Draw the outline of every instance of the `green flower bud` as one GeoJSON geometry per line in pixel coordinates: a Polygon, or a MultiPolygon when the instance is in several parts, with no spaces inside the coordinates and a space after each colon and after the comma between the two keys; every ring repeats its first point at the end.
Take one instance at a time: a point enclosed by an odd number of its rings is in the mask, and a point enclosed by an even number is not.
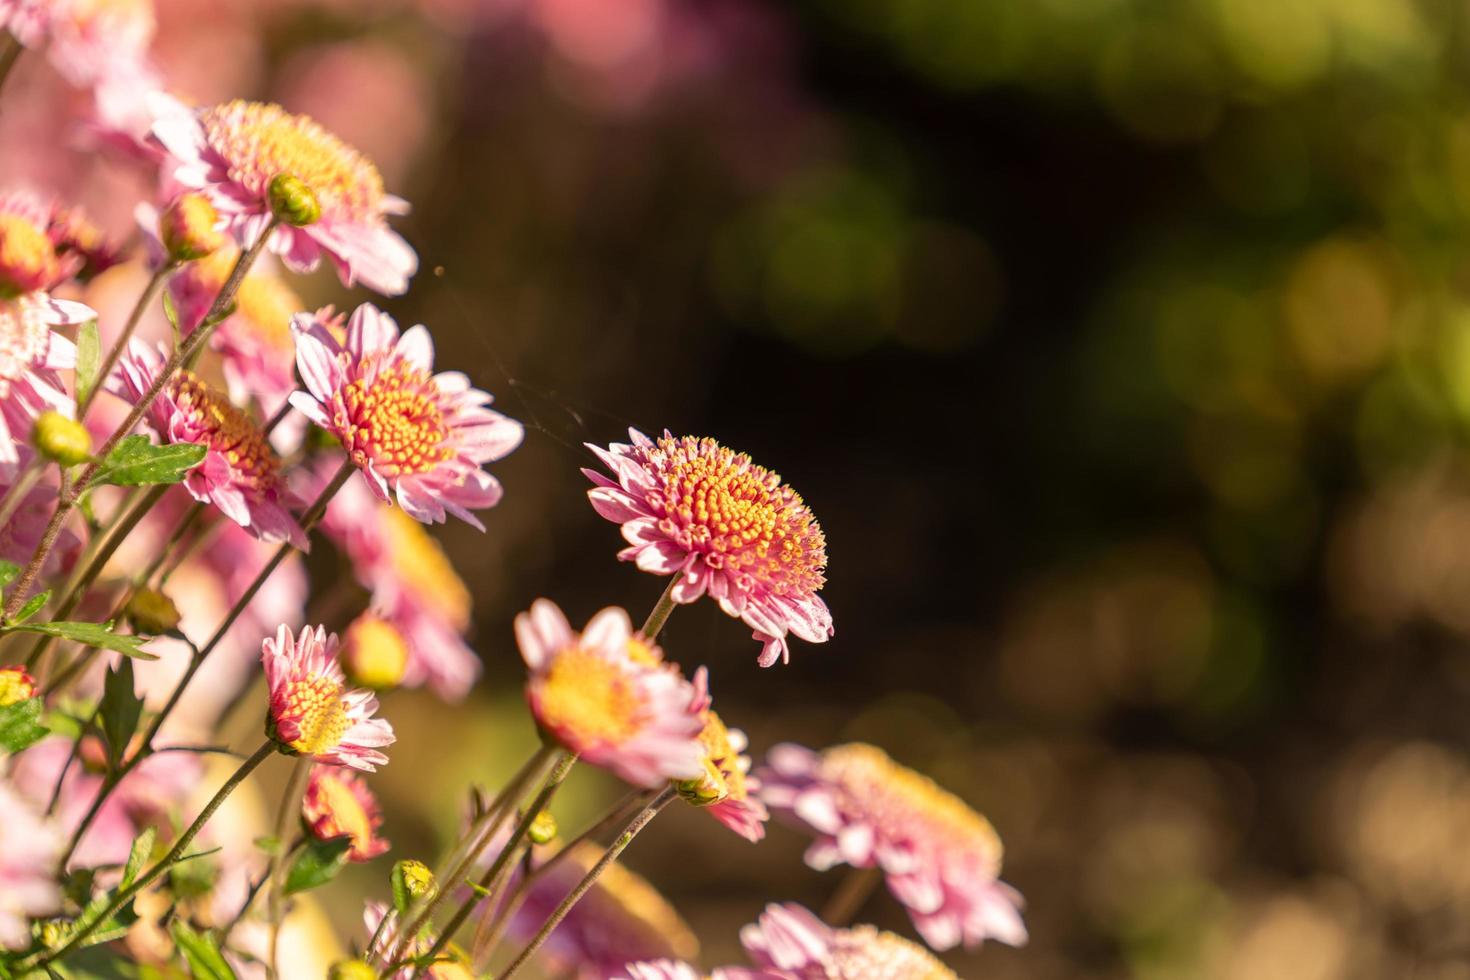
{"type": "Polygon", "coordinates": [[[282,223],[296,227],[304,227],[315,223],[319,220],[321,212],[320,205],[315,194],[305,182],[287,173],[281,173],[273,177],[268,188],[269,201],[272,212],[282,223]]]}
{"type": "Polygon", "coordinates": [[[179,262],[201,259],[224,247],[228,240],[223,232],[218,229],[219,214],[210,201],[201,194],[191,192],[181,195],[160,215],[160,236],[170,258],[179,262]]]}
{"type": "Polygon", "coordinates": [[[542,810],[534,819],[528,829],[528,835],[535,844],[546,844],[555,839],[558,833],[557,821],[548,810],[542,810]]]}
{"type": "Polygon", "coordinates": [[[82,424],[54,410],[47,410],[37,418],[32,431],[32,443],[41,455],[64,466],[72,466],[90,460],[92,449],[91,436],[82,424]]]}
{"type": "Polygon", "coordinates": [[[402,860],[395,863],[390,874],[390,884],[395,906],[401,914],[414,902],[432,896],[436,887],[435,875],[423,862],[412,860],[402,860]]]}
{"type": "Polygon", "coordinates": [[[150,589],[141,589],[130,599],[125,610],[128,621],[138,633],[153,635],[167,634],[177,628],[181,617],[175,605],[169,597],[161,592],[150,589]]]}
{"type": "Polygon", "coordinates": [[[360,959],[340,961],[330,967],[327,980],[376,980],[377,972],[372,966],[360,959]]]}

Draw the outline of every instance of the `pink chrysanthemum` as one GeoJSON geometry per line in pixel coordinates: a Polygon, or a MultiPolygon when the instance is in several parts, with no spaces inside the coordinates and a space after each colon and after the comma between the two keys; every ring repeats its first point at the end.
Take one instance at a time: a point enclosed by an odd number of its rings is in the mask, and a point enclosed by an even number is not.
{"type": "Polygon", "coordinates": [[[755,964],[795,980],[956,980],[957,975],[925,949],[893,933],[862,925],[847,929],[832,929],[801,905],[792,903],[768,906],[757,922],[741,930],[741,941],[755,964]]]}
{"type": "MultiPolygon", "coordinates": [[[[307,550],[306,537],[286,506],[294,501],[280,476],[280,462],[258,425],[247,414],[188,370],[180,370],[167,382],[149,408],[147,418],[150,426],[165,442],[204,445],[208,451],[202,462],[189,472],[183,484],[194,499],[214,504],[222,513],[256,537],[269,542],[289,541],[300,550],[307,550]]],[[[134,405],[145,396],[168,360],[162,350],[134,340],[107,384],[108,390],[134,405]]]]}
{"type": "Polygon", "coordinates": [[[8,785],[0,783],[0,844],[0,946],[14,950],[25,949],[31,942],[30,918],[59,911],[61,890],[55,880],[56,865],[65,842],[60,831],[8,785]]]}
{"type": "Polygon", "coordinates": [[[833,634],[832,617],[818,593],[825,581],[826,552],[824,534],[802,499],[775,474],[709,439],[663,437],[656,442],[630,428],[631,444],[614,443],[606,449],[587,444],[616,477],[616,482],[592,470],[583,470],[596,485],[588,494],[599,515],[620,525],[630,546],[619,553],[619,559],[636,562],[639,568],[656,574],[680,576],[671,593],[675,601],[689,604],[708,592],[728,615],[742,619],[763,644],[760,666],[789,660],[788,632],[810,642],[823,642],[833,634]]]}
{"type": "Polygon", "coordinates": [[[14,299],[24,295],[44,291],[56,286],[62,276],[56,249],[48,230],[51,224],[54,208],[32,193],[25,191],[8,191],[0,195],[0,298],[14,299]]]}
{"type": "Polygon", "coordinates": [[[763,799],[773,809],[803,823],[818,835],[806,854],[807,865],[822,871],[840,863],[883,869],[891,892],[909,911],[917,929],[933,949],[945,950],[963,942],[968,948],[992,937],[1011,945],[1024,945],[1028,935],[1020,914],[1021,895],[999,879],[1003,853],[1001,841],[989,822],[958,798],[920,774],[897,764],[878,748],[858,743],[832,747],[819,754],[790,743],[773,748],[761,773],[763,799]]]}
{"type": "Polygon", "coordinates": [[[491,507],[501,498],[499,481],[479,467],[503,457],[519,445],[524,433],[520,424],[486,407],[492,396],[471,386],[467,376],[457,372],[432,373],[433,347],[427,329],[420,324],[401,334],[392,317],[365,303],[350,317],[344,344],[311,315],[299,317],[293,323],[297,341],[297,365],[308,390],[291,396],[292,405],[339,440],[379,500],[396,500],[406,513],[422,523],[444,522],[447,511],[481,531],[485,526],[469,511],[491,507]]]}
{"type": "Polygon", "coordinates": [[[303,824],[311,835],[319,840],[326,840],[345,835],[352,837],[347,857],[352,862],[366,862],[389,851],[390,842],[376,835],[383,821],[378,802],[364,781],[357,773],[330,766],[315,766],[311,772],[302,803],[303,824]]]}
{"type": "Polygon", "coordinates": [[[74,403],[58,372],[75,366],[76,349],[72,342],[51,330],[51,326],[74,325],[95,318],[95,311],[79,303],[54,299],[41,292],[33,292],[11,300],[0,299],[0,477],[12,473],[19,460],[19,446],[27,443],[35,419],[46,410],[54,410],[69,417],[74,414],[74,403]]]}
{"type": "Polygon", "coordinates": [[[323,627],[307,627],[295,638],[283,624],[274,638],[267,638],[262,645],[262,658],[270,695],[267,731],[285,753],[312,757],[319,763],[351,767],[371,772],[388,760],[380,750],[396,740],[389,722],[372,717],[378,709],[377,699],[371,692],[347,689],[336,655],[338,640],[336,634],[327,635],[323,627]]]}
{"type": "Polygon", "coordinates": [[[634,635],[626,611],[612,607],[593,616],[580,636],[573,631],[559,607],[542,598],[514,621],[517,641],[530,673],[526,693],[533,714],[544,733],[589,763],[609,770],[632,784],[653,788],[669,780],[695,779],[704,773],[705,751],[698,738],[702,727],[694,688],[675,669],[661,663],[659,651],[634,635]]]}
{"type": "Polygon", "coordinates": [[[271,220],[270,184],[282,173],[303,182],[320,207],[320,219],[302,227],[278,226],[268,245],[294,271],[311,271],[324,253],[333,261],[345,286],[359,282],[382,295],[401,295],[418,266],[416,254],[403,238],[387,226],[387,215],[407,213],[408,203],[385,192],[381,176],[369,160],[306,116],[290,114],[277,105],[235,100],[193,114],[159,110],[152,134],[178,163],[172,174],[181,185],[207,193],[243,248],[253,243],[271,220]]]}
{"type": "Polygon", "coordinates": [[[751,760],[745,753],[748,741],[743,731],[729,728],[710,706],[707,670],[702,667],[695,674],[694,683],[696,694],[694,707],[699,713],[703,725],[699,738],[705,753],[703,773],[697,779],[678,782],[676,786],[684,800],[702,808],[729,829],[753,843],[763,839],[768,813],[766,806],[756,795],[762,784],[750,774],[751,760]]]}

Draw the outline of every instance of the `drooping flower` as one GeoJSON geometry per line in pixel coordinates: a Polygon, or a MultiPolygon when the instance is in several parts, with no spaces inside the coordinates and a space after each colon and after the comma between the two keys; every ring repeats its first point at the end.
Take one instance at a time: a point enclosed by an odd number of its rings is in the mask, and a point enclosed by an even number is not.
{"type": "Polygon", "coordinates": [[[387,720],[373,718],[379,703],[371,692],[347,689],[336,655],[338,636],[326,634],[324,627],[307,627],[295,638],[283,624],[274,637],[263,640],[262,659],[270,694],[267,731],[284,753],[311,757],[320,763],[350,767],[371,772],[388,760],[378,749],[391,745],[396,738],[387,720]]]}
{"type": "Polygon", "coordinates": [[[306,116],[294,115],[276,105],[236,100],[193,113],[159,112],[152,133],[177,163],[172,175],[181,185],[208,193],[242,248],[253,244],[273,217],[272,185],[282,174],[299,184],[320,209],[317,220],[299,227],[283,223],[274,230],[268,246],[295,272],[314,270],[324,253],[332,260],[345,286],[360,283],[384,295],[402,294],[417,268],[417,258],[410,245],[387,225],[387,215],[407,213],[408,203],[385,192],[381,176],[369,160],[306,116]]]}
{"type": "MultiPolygon", "coordinates": [[[[589,891],[572,909],[541,949],[552,974],[569,971],[581,980],[606,980],[621,975],[625,965],[637,961],[668,959],[691,961],[699,952],[698,939],[670,903],[647,881],[618,862],[608,866],[589,891]]],[[[528,890],[523,904],[511,920],[510,933],[521,940],[532,936],[562,899],[602,856],[602,848],[589,842],[580,842],[552,868],[537,878],[528,890]]]]}
{"type": "Polygon", "coordinates": [[[999,837],[987,819],[927,777],[897,764],[878,748],[860,743],[836,746],[819,753],[788,743],[773,748],[761,773],[763,799],[771,808],[805,825],[817,835],[806,855],[807,865],[822,871],[840,863],[883,869],[890,891],[908,910],[918,930],[931,947],[943,951],[962,943],[969,948],[990,937],[1015,946],[1027,942],[1019,892],[999,880],[1003,851],[999,837]]]}
{"type": "Polygon", "coordinates": [[[741,940],[752,960],[760,967],[776,971],[795,980],[959,980],[956,974],[922,947],[895,934],[864,925],[846,929],[832,929],[799,904],[769,904],[757,922],[742,929],[741,940]]]}
{"type": "Polygon", "coordinates": [[[316,766],[311,771],[302,804],[303,824],[311,835],[321,841],[345,835],[351,836],[351,845],[347,853],[348,861],[366,862],[388,851],[390,842],[376,835],[382,823],[382,816],[377,800],[359,774],[333,766],[316,766]]]}
{"type": "Polygon", "coordinates": [[[596,486],[587,493],[594,507],[602,517],[619,524],[629,545],[617,556],[651,573],[678,576],[671,598],[689,604],[708,592],[728,615],[742,619],[762,643],[761,666],[789,660],[788,632],[808,642],[823,642],[834,633],[830,612],[818,593],[825,581],[826,554],[824,534],[802,499],[775,474],[709,439],[675,438],[667,432],[656,442],[630,428],[631,444],[614,443],[606,449],[587,444],[617,479],[584,469],[596,486]]]}
{"type": "Polygon", "coordinates": [[[55,880],[56,863],[60,857],[64,841],[59,829],[7,784],[0,782],[0,946],[14,950],[29,946],[31,935],[28,919],[58,911],[61,899],[60,889],[55,880]]]}
{"type": "Polygon", "coordinates": [[[596,614],[580,635],[573,631],[558,606],[541,598],[514,621],[520,651],[530,671],[526,692],[532,713],[544,733],[586,762],[609,770],[630,783],[651,788],[670,780],[695,779],[704,773],[705,749],[698,739],[702,726],[694,688],[673,668],[662,663],[660,652],[634,635],[627,613],[612,607],[596,614]]]}
{"type": "Polygon", "coordinates": [[[26,442],[36,418],[49,409],[70,417],[74,414],[74,403],[58,372],[75,367],[77,350],[72,342],[51,330],[51,326],[76,325],[96,317],[95,311],[79,303],[54,299],[41,292],[31,292],[11,300],[0,299],[0,476],[9,475],[19,461],[19,445],[26,442]]]}
{"type": "Polygon", "coordinates": [[[744,754],[748,741],[743,731],[729,728],[712,708],[708,690],[707,670],[702,667],[695,674],[696,703],[703,726],[699,738],[704,750],[704,771],[697,779],[675,782],[681,797],[687,802],[703,808],[726,827],[753,843],[763,839],[768,813],[766,806],[755,794],[760,788],[760,781],[750,774],[751,759],[744,754]]]}
{"type": "Polygon", "coordinates": [[[520,424],[488,408],[492,396],[471,386],[467,376],[457,372],[432,373],[433,347],[427,329],[420,324],[401,334],[392,317],[365,303],[351,315],[344,344],[312,316],[298,317],[293,323],[297,344],[297,365],[308,390],[291,395],[291,404],[339,440],[379,500],[396,500],[406,513],[424,523],[445,522],[446,511],[482,531],[485,526],[469,511],[492,507],[502,494],[497,480],[480,468],[485,463],[502,458],[518,446],[524,433],[520,424]]]}
{"type": "MultiPolygon", "coordinates": [[[[214,504],[225,515],[254,536],[269,542],[289,541],[303,551],[307,546],[306,537],[285,505],[294,502],[281,477],[280,462],[258,425],[243,411],[188,370],[180,370],[169,379],[150,406],[146,418],[159,437],[169,443],[189,443],[207,447],[203,461],[189,472],[183,484],[194,499],[214,504]]],[[[131,344],[108,383],[108,390],[134,405],[143,398],[168,361],[162,350],[137,341],[131,344]]]]}

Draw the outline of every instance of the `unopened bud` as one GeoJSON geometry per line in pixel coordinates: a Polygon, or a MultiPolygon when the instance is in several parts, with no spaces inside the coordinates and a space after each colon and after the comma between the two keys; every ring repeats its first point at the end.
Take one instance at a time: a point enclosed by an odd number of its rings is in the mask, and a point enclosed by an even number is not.
{"type": "Polygon", "coordinates": [[[86,461],[91,457],[92,447],[91,436],[82,424],[54,410],[48,410],[38,416],[32,430],[32,443],[41,455],[64,466],[72,466],[86,461]]]}
{"type": "Polygon", "coordinates": [[[144,588],[139,590],[129,601],[126,608],[126,616],[135,631],[141,634],[158,635],[170,633],[178,627],[181,618],[176,606],[168,596],[156,590],[144,588]]]}
{"type": "Polygon", "coordinates": [[[269,201],[272,212],[282,223],[296,227],[307,226],[318,222],[321,212],[320,205],[315,194],[305,182],[288,173],[281,173],[273,177],[268,188],[269,201]]]}
{"type": "Polygon", "coordinates": [[[388,690],[401,683],[407,666],[409,653],[407,642],[400,631],[393,625],[370,611],[356,618],[344,632],[341,659],[342,665],[348,677],[355,685],[378,691],[388,690]]]}
{"type": "Polygon", "coordinates": [[[60,269],[51,239],[35,222],[20,214],[0,212],[0,298],[11,298],[49,287],[59,277],[60,269]]]}
{"type": "Polygon", "coordinates": [[[331,966],[328,973],[328,980],[377,980],[377,970],[361,959],[339,961],[331,966]]]}
{"type": "Polygon", "coordinates": [[[0,707],[6,707],[34,697],[36,693],[35,680],[22,665],[0,667],[0,707]]]}
{"type": "Polygon", "coordinates": [[[706,771],[703,776],[693,779],[672,782],[675,790],[684,801],[695,806],[709,806],[723,801],[730,795],[727,781],[717,767],[707,758],[704,763],[706,771]]]}
{"type": "Polygon", "coordinates": [[[193,261],[210,255],[227,244],[228,239],[219,228],[219,214],[211,202],[202,194],[190,192],[177,197],[160,216],[160,236],[170,259],[179,262],[193,261]]]}
{"type": "Polygon", "coordinates": [[[63,919],[52,919],[37,923],[34,926],[36,937],[44,948],[54,949],[62,945],[72,935],[72,928],[69,922],[63,919]]]}
{"type": "Polygon", "coordinates": [[[547,844],[556,838],[558,831],[557,821],[548,810],[542,810],[534,819],[528,829],[528,835],[535,844],[547,844]]]}
{"type": "Polygon", "coordinates": [[[432,896],[436,887],[435,875],[423,862],[415,860],[402,860],[395,863],[390,874],[390,884],[395,906],[401,912],[407,909],[412,903],[432,896]]]}

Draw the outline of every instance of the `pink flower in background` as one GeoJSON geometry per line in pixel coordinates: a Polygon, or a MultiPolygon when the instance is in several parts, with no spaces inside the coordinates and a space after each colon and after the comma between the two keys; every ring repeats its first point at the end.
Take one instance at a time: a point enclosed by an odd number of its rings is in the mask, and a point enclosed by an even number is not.
{"type": "Polygon", "coordinates": [[[53,12],[49,26],[50,40],[49,59],[60,74],[76,87],[109,89],[111,99],[138,99],[142,92],[159,89],[160,83],[146,56],[157,27],[152,0],[63,0],[52,4],[53,12]]]}
{"type": "Polygon", "coordinates": [[[0,195],[0,297],[12,298],[49,289],[58,284],[60,269],[54,245],[48,232],[54,209],[32,193],[25,191],[10,191],[0,195]]]}
{"type": "MultiPolygon", "coordinates": [[[[0,528],[0,558],[22,566],[30,560],[40,542],[55,506],[57,490],[56,477],[49,475],[28,491],[13,514],[0,528]]],[[[82,541],[68,528],[64,527],[42,569],[43,576],[50,576],[70,569],[80,554],[82,541]]],[[[21,464],[32,458],[32,450],[22,445],[17,452],[16,461],[21,464]]],[[[7,492],[12,484],[11,478],[0,476],[0,498],[7,492]]],[[[0,443],[16,449],[7,439],[0,443]]],[[[4,473],[5,467],[0,465],[0,473],[4,473]]],[[[12,403],[5,403],[7,409],[12,403]]]]}
{"type": "Polygon", "coordinates": [[[704,774],[705,750],[699,740],[702,725],[694,688],[674,669],[662,663],[657,648],[648,646],[633,634],[627,613],[612,607],[596,614],[579,637],[556,604],[541,598],[514,620],[517,641],[530,673],[526,691],[531,710],[543,732],[587,762],[609,770],[632,784],[652,788],[668,780],[696,779],[704,774]]]}
{"type": "Polygon", "coordinates": [[[667,959],[653,961],[631,962],[623,966],[611,980],[791,980],[787,975],[758,970],[753,970],[736,967],[718,968],[708,974],[688,963],[667,959]]]}
{"type": "Polygon", "coordinates": [[[382,823],[382,815],[377,800],[358,773],[333,766],[315,766],[311,772],[302,803],[302,821],[312,836],[321,841],[347,835],[352,841],[347,857],[352,862],[366,862],[389,851],[389,842],[376,834],[382,823]]]}
{"type": "Polygon", "coordinates": [[[338,638],[321,627],[303,629],[297,638],[281,625],[274,638],[267,638],[262,645],[262,659],[270,695],[268,731],[285,753],[312,757],[320,763],[350,767],[370,772],[389,761],[378,749],[391,745],[396,738],[388,721],[372,717],[378,709],[378,699],[368,691],[348,690],[336,656],[338,638]]]}
{"type": "MultiPolygon", "coordinates": [[[[151,427],[166,443],[189,443],[208,447],[206,457],[185,477],[184,486],[196,500],[214,504],[222,513],[260,539],[271,542],[289,541],[300,550],[307,550],[306,537],[285,505],[294,502],[281,479],[279,460],[255,421],[187,370],[181,370],[166,383],[146,415],[151,427]]],[[[108,390],[134,405],[144,396],[168,360],[161,349],[134,340],[108,383],[108,390]]]]}
{"type": "Polygon", "coordinates": [[[51,330],[52,326],[80,324],[96,316],[92,309],[79,303],[53,299],[41,292],[33,292],[12,300],[0,299],[0,477],[11,474],[19,460],[19,446],[28,444],[31,427],[42,411],[55,410],[69,417],[74,414],[74,403],[58,372],[75,367],[76,348],[72,342],[51,330]]]}
{"type": "Polygon", "coordinates": [[[0,0],[0,30],[9,31],[24,47],[34,47],[44,42],[46,32],[50,26],[57,0],[0,0]]]}
{"type": "Polygon", "coordinates": [[[519,445],[524,433],[519,423],[487,408],[492,396],[471,387],[468,378],[460,372],[433,373],[433,347],[427,329],[420,324],[401,334],[392,317],[365,303],[351,315],[344,344],[312,316],[302,316],[292,323],[297,339],[297,366],[308,390],[291,396],[292,405],[339,440],[379,500],[394,500],[412,517],[424,523],[444,522],[447,511],[481,531],[485,526],[469,511],[491,507],[501,498],[501,486],[480,465],[503,457],[519,445]]]}
{"type": "Polygon", "coordinates": [[[705,772],[698,778],[676,784],[683,799],[702,808],[729,829],[753,843],[764,839],[768,810],[755,794],[761,788],[759,780],[750,775],[751,759],[744,754],[748,741],[743,731],[729,728],[710,707],[707,670],[702,666],[695,674],[694,683],[696,698],[693,707],[699,712],[703,727],[699,737],[705,753],[704,764],[705,772]]]}
{"type": "Polygon", "coordinates": [[[841,863],[883,869],[890,891],[908,909],[917,929],[933,949],[945,950],[962,943],[970,948],[991,937],[1016,947],[1028,941],[1018,892],[998,879],[1004,848],[988,820],[926,777],[897,764],[878,748],[858,743],[832,747],[819,754],[789,742],[773,748],[761,773],[763,798],[770,807],[815,831],[817,838],[806,853],[806,864],[822,871],[841,863]]]}
{"type": "Polygon", "coordinates": [[[843,929],[832,929],[801,905],[792,903],[768,906],[757,922],[741,930],[741,941],[756,964],[793,980],[875,980],[880,977],[907,980],[958,980],[957,975],[925,949],[893,933],[866,926],[843,929]]]}
{"type": "Polygon", "coordinates": [[[207,192],[242,248],[252,245],[272,219],[269,185],[277,175],[287,174],[306,184],[320,208],[320,219],[301,227],[282,225],[273,232],[269,246],[293,271],[305,272],[315,268],[324,253],[333,261],[345,286],[360,283],[384,295],[402,294],[417,268],[417,256],[405,240],[387,226],[386,215],[407,213],[408,205],[401,199],[385,193],[379,173],[370,161],[306,116],[290,114],[277,105],[235,100],[190,115],[173,108],[158,111],[152,134],[176,162],[171,174],[182,186],[207,192]]]}
{"type": "Polygon", "coordinates": [[[60,911],[61,892],[54,879],[55,868],[64,846],[64,840],[58,828],[10,786],[0,781],[0,946],[14,950],[26,949],[32,939],[28,919],[60,911]]]}
{"type": "Polygon", "coordinates": [[[619,553],[619,559],[633,561],[645,572],[678,576],[672,595],[675,601],[689,604],[708,592],[728,615],[743,619],[762,643],[761,667],[789,659],[788,632],[810,642],[823,642],[834,633],[831,615],[818,593],[825,581],[826,552],[824,534],[804,502],[779,476],[709,439],[663,437],[656,443],[630,428],[631,444],[613,444],[606,449],[588,445],[617,479],[584,469],[596,486],[588,493],[593,506],[602,517],[619,524],[630,546],[619,553]]]}

